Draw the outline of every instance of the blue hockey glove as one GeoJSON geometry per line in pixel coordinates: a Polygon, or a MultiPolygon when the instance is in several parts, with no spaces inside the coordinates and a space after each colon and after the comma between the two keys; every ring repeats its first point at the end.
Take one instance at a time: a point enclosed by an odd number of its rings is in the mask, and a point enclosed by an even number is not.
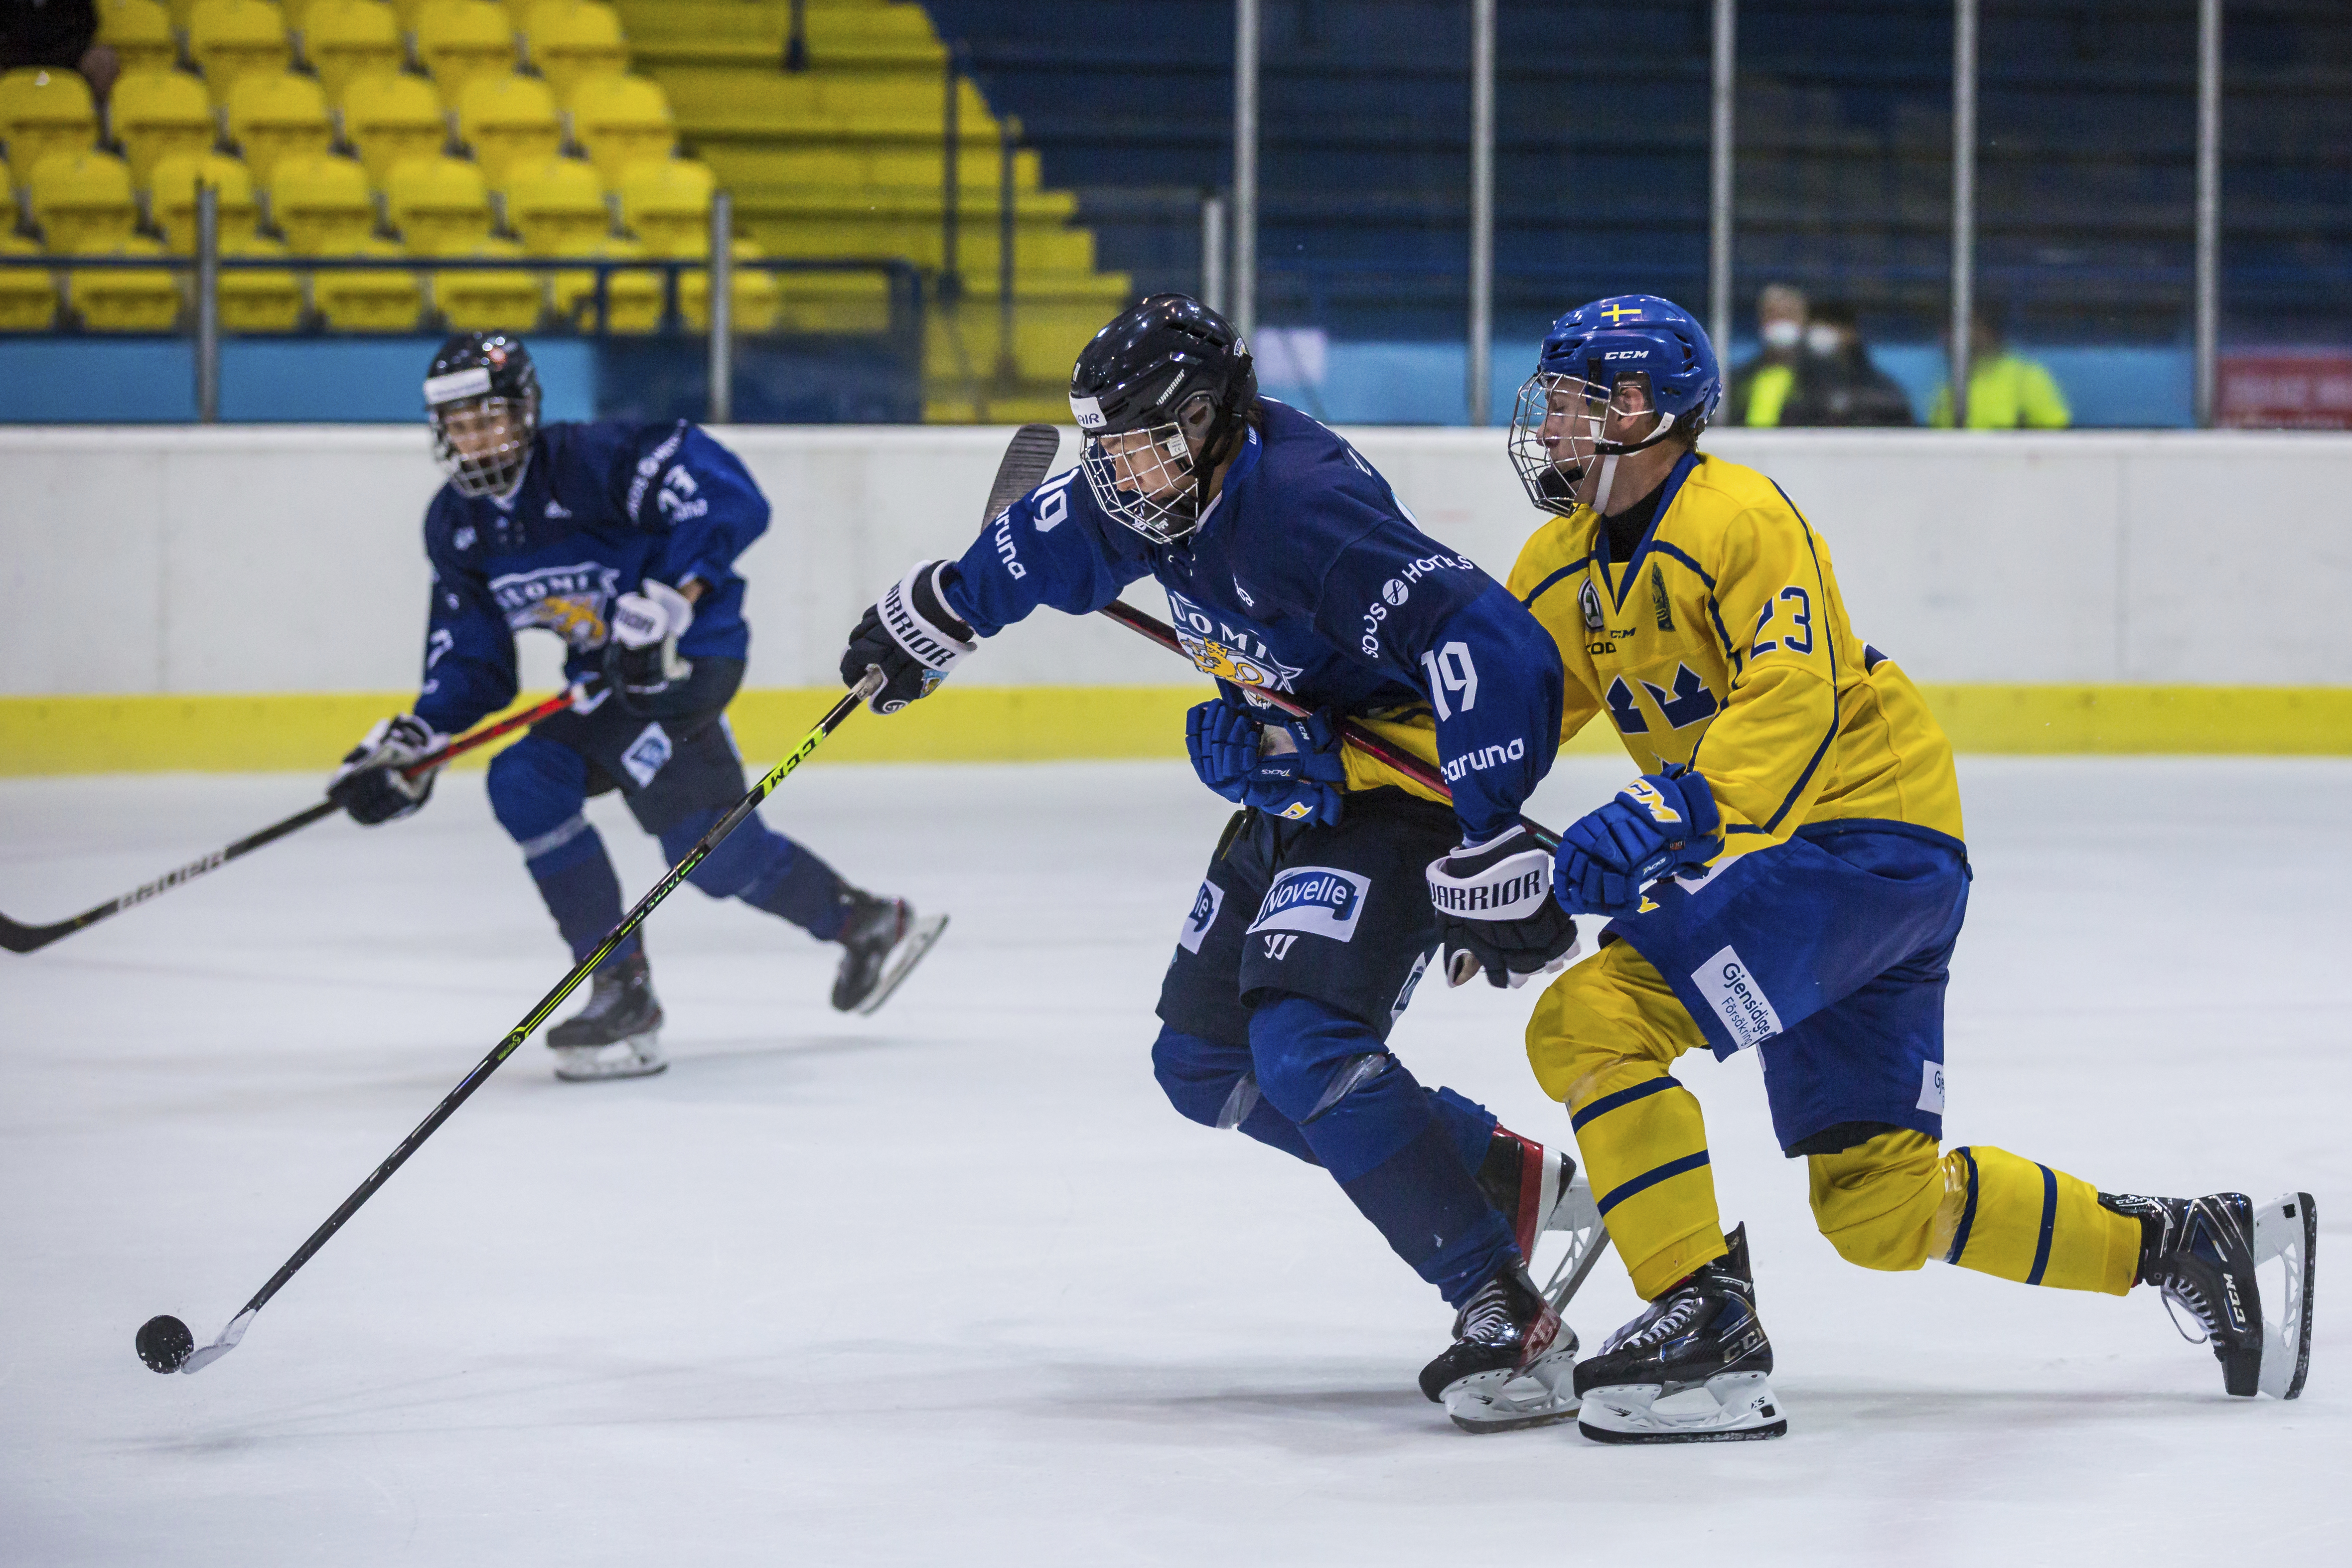
{"type": "Polygon", "coordinates": [[[1675,765],[1662,773],[1640,777],[1610,801],[1580,820],[1564,831],[1556,862],[1554,896],[1570,914],[1588,913],[1613,917],[1633,914],[1640,908],[1643,888],[1658,878],[1703,865],[1721,850],[1720,816],[1703,774],[1675,765]]]}
{"type": "MultiPolygon", "coordinates": [[[[1244,800],[1249,807],[1283,820],[1336,825],[1342,816],[1345,771],[1337,728],[1325,709],[1305,718],[1275,720],[1263,726],[1262,734],[1248,741],[1249,760],[1244,800]]],[[[1242,760],[1238,749],[1232,761],[1242,760]]]]}
{"type": "Polygon", "coordinates": [[[1259,725],[1244,709],[1221,697],[1198,705],[1187,712],[1186,741],[1189,757],[1201,781],[1213,792],[1237,804],[1244,803],[1247,775],[1255,759],[1259,725]]]}

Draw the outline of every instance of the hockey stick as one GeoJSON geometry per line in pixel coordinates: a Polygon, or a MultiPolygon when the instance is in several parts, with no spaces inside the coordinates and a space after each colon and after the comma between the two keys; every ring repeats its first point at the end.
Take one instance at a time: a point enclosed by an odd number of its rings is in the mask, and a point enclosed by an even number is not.
{"type": "MultiPolygon", "coordinates": [[[[1436,768],[1390,742],[1351,718],[1342,718],[1339,727],[1343,743],[1360,750],[1450,802],[1451,789],[1436,768]]],[[[1190,660],[1192,655],[1168,624],[1116,599],[1098,612],[1190,660]]],[[[1270,706],[1295,717],[1307,717],[1316,710],[1278,692],[1253,685],[1248,691],[1270,706]]],[[[1522,821],[1539,846],[1557,852],[1560,838],[1552,831],[1523,817],[1522,821]]]]}
{"type": "MultiPolygon", "coordinates": [[[[702,862],[885,681],[880,668],[870,667],[793,750],[762,778],[625,916],[591,955],[574,967],[461,1082],[310,1237],[209,1344],[198,1349],[187,1326],[173,1315],[161,1314],[142,1325],[134,1340],[141,1360],[157,1373],[195,1373],[235,1348],[259,1311],[567,998],[702,862]]],[[[1040,423],[1021,428],[1007,447],[988,496],[983,525],[1041,481],[1058,447],[1058,431],[1040,423]]]]}
{"type": "Polygon", "coordinates": [[[841,698],[788,754],[744,795],[679,862],[629,910],[593,953],[582,960],[491,1050],[305,1241],[228,1323],[215,1341],[199,1349],[183,1321],[166,1314],[143,1323],[134,1341],[142,1360],[157,1373],[195,1373],[237,1346],[253,1319],[280,1290],[566,998],[792,773],[882,684],[879,671],[872,671],[841,698]]]}
{"type": "MultiPolygon", "coordinates": [[[[204,874],[335,813],[341,809],[335,801],[323,800],[123,894],[70,918],[47,925],[26,925],[0,914],[0,946],[18,955],[31,952],[204,874]]],[[[585,687],[576,684],[535,706],[456,739],[402,769],[404,776],[414,781],[460,755],[550,716],[576,701],[585,687]]]]}

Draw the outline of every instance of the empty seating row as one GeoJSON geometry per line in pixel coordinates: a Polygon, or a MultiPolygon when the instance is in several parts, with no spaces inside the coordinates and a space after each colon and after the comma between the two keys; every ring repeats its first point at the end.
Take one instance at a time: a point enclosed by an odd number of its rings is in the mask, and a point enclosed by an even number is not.
{"type": "Polygon", "coordinates": [[[525,64],[543,74],[562,98],[589,76],[617,73],[626,67],[626,43],[617,14],[603,0],[532,0],[502,7],[491,0],[428,0],[408,6],[380,0],[311,0],[282,6],[268,0],[194,0],[167,8],[154,0],[100,0],[100,40],[114,47],[126,70],[166,68],[184,59],[201,73],[215,101],[225,106],[237,81],[248,74],[282,72],[300,57],[335,95],[356,75],[413,64],[434,81],[446,106],[453,109],[468,80],[525,64]]]}
{"type": "MultiPolygon", "coordinates": [[[[217,120],[199,83],[182,71],[128,71],[116,84],[108,119],[141,189],[157,161],[173,152],[205,151],[226,137],[266,181],[281,157],[306,152],[325,152],[340,141],[356,152],[379,188],[399,162],[445,152],[451,141],[451,120],[422,78],[378,71],[348,83],[341,110],[331,113],[319,81],[292,73],[257,74],[240,79],[217,120]]],[[[495,189],[514,164],[555,153],[571,139],[583,148],[610,186],[631,162],[669,156],[676,134],[667,97],[656,85],[638,78],[604,77],[583,85],[568,117],[559,113],[547,83],[508,72],[469,82],[454,117],[457,141],[473,151],[495,189]]],[[[20,180],[52,152],[88,150],[97,139],[97,120],[85,85],[71,72],[31,70],[0,76],[0,137],[20,180]]]]}

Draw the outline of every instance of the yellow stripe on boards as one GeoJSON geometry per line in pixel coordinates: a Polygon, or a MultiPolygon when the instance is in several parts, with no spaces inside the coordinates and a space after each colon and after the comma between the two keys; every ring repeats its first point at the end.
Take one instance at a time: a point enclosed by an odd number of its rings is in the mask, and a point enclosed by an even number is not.
{"type": "MultiPolygon", "coordinates": [[[[375,719],[407,708],[413,693],[0,696],[0,776],[161,771],[328,771],[375,719]]],[[[1927,685],[1922,692],[1959,752],[1984,754],[2194,754],[2352,755],[2352,688],[2035,685],[1927,685]]],[[[996,761],[1181,758],[1183,711],[1211,695],[1206,685],[1142,687],[950,686],[896,716],[859,715],[824,748],[820,761],[996,761]]],[[[729,712],[747,763],[761,768],[792,746],[839,695],[836,688],[772,688],[740,693],[729,712]]],[[[1566,748],[1570,755],[1622,755],[1606,716],[1588,726],[1566,748]]],[[[457,769],[482,768],[496,745],[458,760],[457,769]]]]}

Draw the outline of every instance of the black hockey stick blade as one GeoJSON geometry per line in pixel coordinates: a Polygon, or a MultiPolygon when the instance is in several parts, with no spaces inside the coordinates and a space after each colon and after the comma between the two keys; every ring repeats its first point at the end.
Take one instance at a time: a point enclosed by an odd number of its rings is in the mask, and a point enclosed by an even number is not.
{"type": "Polygon", "coordinates": [[[991,489],[982,519],[984,526],[1044,481],[1051,470],[1058,452],[1060,434],[1055,427],[1042,423],[1028,423],[1017,430],[1005,450],[991,489]]]}

